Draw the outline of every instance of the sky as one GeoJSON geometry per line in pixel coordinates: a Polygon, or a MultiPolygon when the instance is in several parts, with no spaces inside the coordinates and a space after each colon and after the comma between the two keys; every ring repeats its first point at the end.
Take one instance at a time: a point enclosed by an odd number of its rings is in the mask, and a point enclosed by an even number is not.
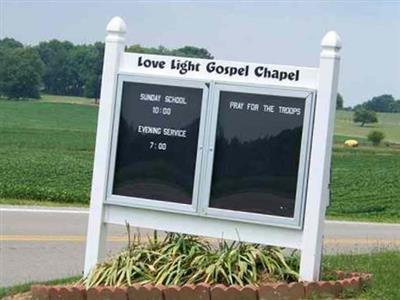
{"type": "Polygon", "coordinates": [[[40,0],[22,1],[0,0],[0,38],[12,37],[26,44],[34,45],[42,41],[53,39],[66,40],[76,43],[91,43],[104,40],[106,24],[114,16],[121,16],[128,25],[127,44],[138,44],[155,47],[161,45],[171,48],[192,45],[208,49],[216,59],[222,59],[249,62],[317,67],[319,63],[320,43],[325,33],[330,30],[335,30],[341,37],[343,44],[339,91],[344,96],[344,106],[355,105],[380,94],[392,94],[396,99],[400,99],[400,1],[219,1],[114,1],[40,0]]]}

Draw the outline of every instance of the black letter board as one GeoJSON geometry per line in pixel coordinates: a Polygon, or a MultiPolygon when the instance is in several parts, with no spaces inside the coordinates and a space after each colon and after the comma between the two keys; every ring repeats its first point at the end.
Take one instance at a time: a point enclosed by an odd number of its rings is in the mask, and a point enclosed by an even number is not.
{"type": "Polygon", "coordinates": [[[117,195],[187,204],[191,204],[194,182],[201,107],[203,94],[203,88],[183,87],[168,85],[128,82],[123,83],[115,169],[113,187],[113,194],[117,195]]]}
{"type": "Polygon", "coordinates": [[[221,91],[220,94],[214,160],[209,207],[214,208],[292,218],[294,215],[296,196],[305,104],[305,98],[289,97],[226,91],[221,91]]]}

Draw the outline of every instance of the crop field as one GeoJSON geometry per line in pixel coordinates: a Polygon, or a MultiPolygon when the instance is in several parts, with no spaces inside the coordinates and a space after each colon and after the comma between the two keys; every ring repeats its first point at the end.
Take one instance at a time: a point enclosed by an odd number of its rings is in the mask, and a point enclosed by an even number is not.
{"type": "Polygon", "coordinates": [[[62,202],[88,202],[92,168],[97,112],[97,108],[93,106],[45,103],[0,101],[0,198],[8,198],[57,201],[62,202]]]}
{"type": "Polygon", "coordinates": [[[358,149],[354,150],[335,147],[333,155],[332,186],[332,199],[331,206],[328,211],[329,216],[349,219],[387,221],[395,221],[400,222],[400,186],[399,182],[400,174],[400,150],[376,149],[358,149]]]}
{"type": "Polygon", "coordinates": [[[327,215],[336,218],[400,222],[400,185],[399,181],[400,175],[400,114],[390,113],[378,113],[378,123],[362,127],[352,122],[352,112],[344,111],[337,111],[336,116],[335,131],[332,169],[332,201],[327,215]],[[384,142],[397,143],[388,147],[384,145],[374,148],[365,136],[372,130],[383,131],[386,137],[384,142]],[[360,147],[356,149],[349,149],[342,146],[343,142],[351,137],[359,141],[360,147]]]}
{"type": "MultiPolygon", "coordinates": [[[[40,101],[19,102],[0,100],[0,203],[18,203],[22,201],[36,203],[73,203],[88,204],[89,199],[97,116],[97,107],[93,105],[93,100],[71,97],[46,96],[40,101]]],[[[346,121],[352,115],[348,112],[339,112],[338,113],[333,158],[332,185],[332,203],[327,213],[333,218],[400,222],[400,149],[395,146],[372,147],[365,137],[371,128],[366,130],[346,121]],[[341,143],[349,137],[356,138],[360,141],[360,147],[355,149],[342,148],[341,143]]],[[[378,124],[392,142],[400,142],[400,114],[383,114],[379,118],[383,124],[378,124]]]]}

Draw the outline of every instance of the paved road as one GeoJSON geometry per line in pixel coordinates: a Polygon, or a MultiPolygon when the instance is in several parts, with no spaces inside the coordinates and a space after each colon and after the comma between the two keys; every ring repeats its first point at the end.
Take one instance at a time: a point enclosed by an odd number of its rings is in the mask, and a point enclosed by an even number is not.
{"type": "MultiPolygon", "coordinates": [[[[41,281],[80,274],[83,268],[85,240],[88,214],[86,209],[68,209],[28,208],[0,206],[0,286],[9,286],[14,284],[32,281],[41,281]]],[[[395,249],[400,250],[400,225],[361,223],[326,221],[324,249],[325,253],[350,252],[355,253],[366,252],[384,249],[395,249]]],[[[110,253],[115,251],[126,245],[125,228],[120,226],[110,226],[107,248],[110,253]]]]}

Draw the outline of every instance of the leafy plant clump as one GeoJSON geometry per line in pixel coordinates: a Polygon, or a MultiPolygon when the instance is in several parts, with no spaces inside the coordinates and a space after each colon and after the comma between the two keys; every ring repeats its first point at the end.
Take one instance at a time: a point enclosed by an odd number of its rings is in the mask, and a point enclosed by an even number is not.
{"type": "Polygon", "coordinates": [[[173,233],[169,233],[161,240],[155,231],[154,237],[148,237],[147,243],[141,243],[138,235],[134,236],[133,241],[129,241],[129,246],[120,253],[103,263],[97,265],[87,277],[81,281],[88,287],[100,285],[117,286],[129,286],[135,283],[148,284],[178,285],[204,283],[213,284],[238,285],[243,286],[247,284],[256,285],[266,281],[292,281],[297,280],[298,274],[291,265],[297,265],[292,256],[287,262],[281,248],[238,242],[232,242],[220,241],[215,248],[210,243],[197,237],[173,233]]]}
{"type": "Polygon", "coordinates": [[[378,146],[385,137],[384,133],[380,131],[371,131],[368,135],[367,137],[369,141],[371,141],[374,146],[378,146]]]}

